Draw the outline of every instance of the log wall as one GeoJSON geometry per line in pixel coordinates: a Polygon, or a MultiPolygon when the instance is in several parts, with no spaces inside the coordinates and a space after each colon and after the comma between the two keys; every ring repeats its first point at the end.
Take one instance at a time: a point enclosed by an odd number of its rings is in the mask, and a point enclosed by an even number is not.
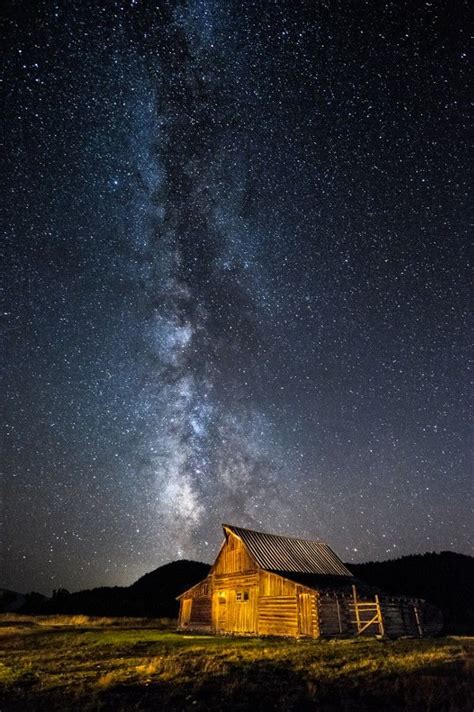
{"type": "MultiPolygon", "coordinates": [[[[320,630],[320,634],[325,637],[339,637],[356,636],[358,632],[354,605],[352,597],[332,594],[321,594],[318,600],[318,607],[320,630]]],[[[417,636],[424,634],[421,602],[412,601],[408,599],[390,598],[385,597],[380,599],[384,632],[388,637],[417,636]]],[[[365,630],[361,635],[372,636],[380,633],[378,625],[374,623],[365,630]]],[[[365,614],[365,619],[370,618],[370,614],[365,614]]]]}
{"type": "Polygon", "coordinates": [[[185,597],[181,599],[178,623],[178,630],[198,629],[207,630],[211,630],[212,619],[211,596],[212,583],[210,579],[206,578],[187,592],[185,597]]]}
{"type": "Polygon", "coordinates": [[[294,636],[295,638],[298,634],[298,617],[296,596],[263,596],[259,598],[258,621],[258,630],[260,635],[294,636]]]}
{"type": "Polygon", "coordinates": [[[211,601],[209,597],[205,598],[196,598],[192,599],[192,603],[190,615],[190,624],[204,626],[206,627],[211,626],[211,601]]]}
{"type": "Polygon", "coordinates": [[[320,631],[320,635],[327,637],[339,637],[355,635],[357,631],[353,614],[347,598],[331,594],[321,594],[318,598],[318,615],[320,631]]]}

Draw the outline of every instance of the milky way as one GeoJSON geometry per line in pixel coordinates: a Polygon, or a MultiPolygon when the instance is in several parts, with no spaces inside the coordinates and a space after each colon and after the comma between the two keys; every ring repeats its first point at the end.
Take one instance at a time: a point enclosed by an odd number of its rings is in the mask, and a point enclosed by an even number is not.
{"type": "Polygon", "coordinates": [[[471,552],[471,485],[468,452],[469,279],[467,218],[468,176],[467,3],[341,2],[99,2],[8,3],[3,23],[7,164],[3,172],[7,211],[3,267],[5,290],[2,331],[5,366],[2,585],[21,590],[127,583],[164,562],[182,557],[211,561],[221,538],[220,522],[325,540],[348,562],[442,549],[471,552]]]}

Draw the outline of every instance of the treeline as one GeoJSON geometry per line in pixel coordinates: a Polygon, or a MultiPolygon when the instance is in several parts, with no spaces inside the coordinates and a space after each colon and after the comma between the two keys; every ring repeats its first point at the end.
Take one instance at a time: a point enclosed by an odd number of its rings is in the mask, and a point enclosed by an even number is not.
{"type": "MultiPolygon", "coordinates": [[[[179,606],[175,597],[207,576],[209,564],[192,561],[182,560],[167,564],[145,575],[129,587],[102,587],[71,593],[63,589],[56,590],[50,599],[34,592],[23,597],[9,591],[0,591],[0,611],[13,611],[34,614],[81,614],[93,616],[176,617],[179,606]]],[[[391,594],[406,595],[422,598],[442,610],[446,633],[474,633],[474,557],[449,552],[407,556],[395,560],[348,565],[356,577],[391,594]]]]}
{"type": "Polygon", "coordinates": [[[401,595],[410,595],[421,598],[441,609],[444,618],[445,632],[452,633],[474,633],[474,557],[446,551],[439,553],[426,553],[422,555],[411,555],[388,561],[367,563],[348,566],[355,575],[366,582],[380,587],[389,593],[401,595]]]}
{"type": "MultiPolygon", "coordinates": [[[[144,576],[128,587],[102,587],[71,593],[64,589],[55,590],[51,599],[36,593],[27,594],[23,603],[14,609],[19,613],[40,614],[82,614],[92,616],[171,617],[177,617],[179,605],[175,597],[205,577],[210,569],[208,564],[185,560],[181,560],[167,564],[144,576]]],[[[3,606],[3,610],[13,610],[12,605],[3,606]]],[[[0,607],[2,607],[2,602],[0,597],[0,607]]]]}

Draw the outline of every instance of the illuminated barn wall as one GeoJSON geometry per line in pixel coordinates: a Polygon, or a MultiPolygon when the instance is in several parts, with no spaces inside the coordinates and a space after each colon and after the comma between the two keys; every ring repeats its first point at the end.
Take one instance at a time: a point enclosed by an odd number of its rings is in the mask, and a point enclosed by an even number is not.
{"type": "Polygon", "coordinates": [[[354,578],[327,545],[275,536],[224,525],[225,540],[207,578],[181,595],[178,629],[224,634],[326,637],[363,635],[417,636],[437,631],[440,626],[425,623],[423,602],[409,598],[381,596],[370,591],[354,578]],[[269,565],[278,566],[280,570],[268,570],[269,565]],[[279,567],[286,565],[288,570],[279,567]]]}

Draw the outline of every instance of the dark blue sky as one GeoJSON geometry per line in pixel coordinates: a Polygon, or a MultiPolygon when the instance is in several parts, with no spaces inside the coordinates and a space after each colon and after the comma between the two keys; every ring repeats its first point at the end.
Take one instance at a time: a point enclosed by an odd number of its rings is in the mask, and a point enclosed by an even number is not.
{"type": "Polygon", "coordinates": [[[213,559],[224,522],[327,541],[346,562],[442,549],[471,553],[472,489],[468,442],[468,365],[469,347],[467,2],[156,2],[103,2],[7,2],[3,17],[6,164],[2,170],[6,208],[3,270],[5,293],[2,334],[6,385],[4,403],[2,585],[21,590],[128,583],[152,568],[178,557],[213,559]]]}

